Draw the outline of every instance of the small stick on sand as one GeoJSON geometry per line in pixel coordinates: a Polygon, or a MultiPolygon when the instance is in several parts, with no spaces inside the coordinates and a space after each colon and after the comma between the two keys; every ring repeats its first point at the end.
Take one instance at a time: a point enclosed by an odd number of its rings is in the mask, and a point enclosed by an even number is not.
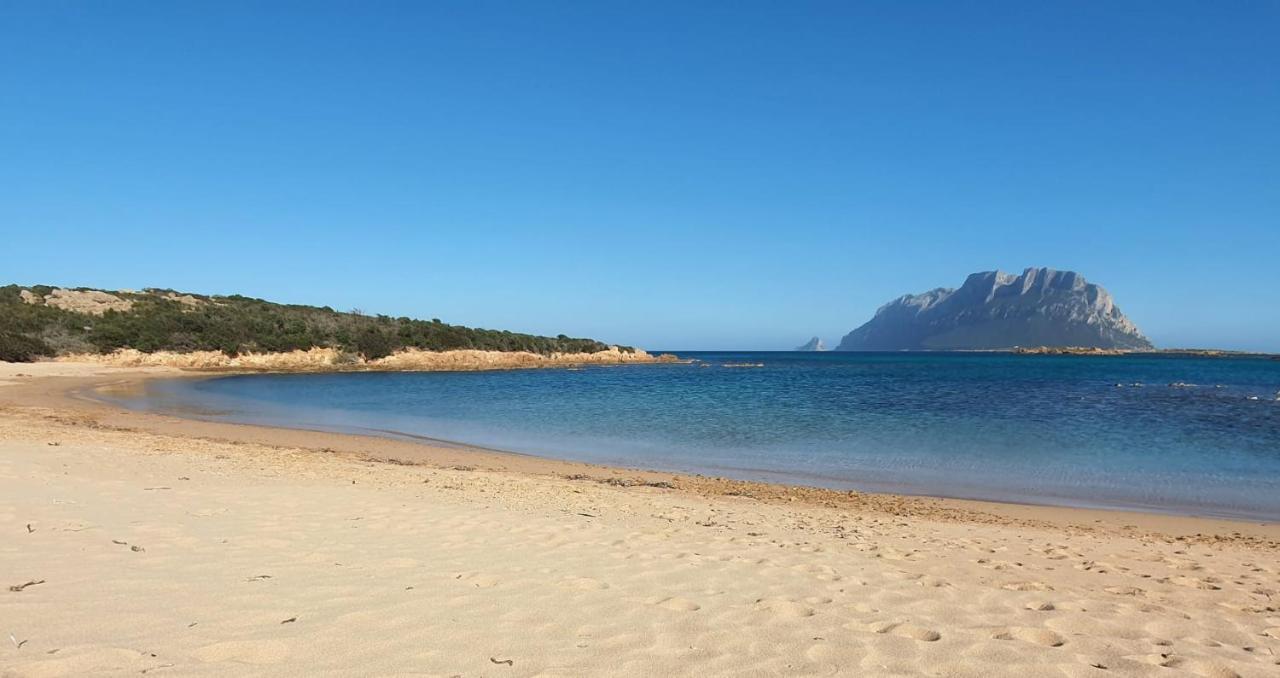
{"type": "Polygon", "coordinates": [[[495,659],[497,658],[489,657],[490,661],[494,664],[506,664],[509,666],[514,666],[514,660],[510,659],[501,660],[495,659]]]}
{"type": "Polygon", "coordinates": [[[10,585],[9,590],[13,592],[21,592],[28,587],[45,583],[46,580],[32,580],[20,585],[10,585]]]}
{"type": "Polygon", "coordinates": [[[296,616],[284,620],[279,623],[283,624],[292,623],[297,621],[297,617],[296,616]]]}

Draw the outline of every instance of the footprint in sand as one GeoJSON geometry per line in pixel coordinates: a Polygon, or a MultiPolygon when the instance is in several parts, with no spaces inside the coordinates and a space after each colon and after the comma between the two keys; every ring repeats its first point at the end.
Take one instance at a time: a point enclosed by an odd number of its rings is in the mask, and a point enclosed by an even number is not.
{"type": "Polygon", "coordinates": [[[1032,547],[1030,551],[1042,554],[1047,560],[1062,560],[1071,557],[1068,553],[1063,553],[1063,551],[1067,551],[1067,547],[1063,545],[1047,545],[1043,547],[1032,547]]]}
{"type": "Polygon", "coordinates": [[[1024,581],[1005,584],[1000,587],[1003,589],[1013,591],[1052,591],[1053,587],[1045,583],[1036,581],[1024,581]]]}
{"type": "Polygon", "coordinates": [[[1048,647],[1060,647],[1066,642],[1062,636],[1046,629],[1023,627],[1015,627],[996,630],[991,637],[998,640],[1018,640],[1032,643],[1048,647]]]}
{"type": "Polygon", "coordinates": [[[1221,588],[1209,578],[1198,578],[1183,576],[1178,576],[1159,580],[1158,581],[1171,583],[1180,586],[1205,590],[1220,590],[1221,588]]]}
{"type": "Polygon", "coordinates": [[[1166,668],[1177,668],[1184,665],[1185,661],[1178,657],[1173,656],[1167,653],[1162,653],[1158,654],[1129,655],[1124,658],[1166,668]]]}
{"type": "Polygon", "coordinates": [[[495,586],[500,580],[496,577],[476,572],[468,572],[455,575],[455,579],[466,583],[478,588],[489,588],[495,586]]]}
{"type": "Polygon", "coordinates": [[[920,556],[917,550],[904,551],[891,547],[886,547],[880,551],[882,557],[888,560],[911,561],[918,560],[920,556]]]}
{"type": "Polygon", "coordinates": [[[1163,558],[1164,563],[1177,570],[1194,571],[1203,569],[1201,565],[1194,560],[1181,558],[1163,558]]]}
{"type": "Polygon", "coordinates": [[[145,669],[147,663],[146,656],[133,649],[86,646],[81,646],[52,658],[37,659],[11,667],[6,657],[5,676],[49,676],[104,675],[109,672],[124,675],[127,666],[145,669]]]}
{"type": "Polygon", "coordinates": [[[811,564],[797,565],[791,567],[792,570],[813,574],[817,579],[825,581],[840,581],[841,577],[835,569],[827,565],[811,564]]]}
{"type": "Polygon", "coordinates": [[[777,618],[793,619],[810,617],[815,614],[814,609],[803,603],[786,599],[760,599],[755,602],[754,609],[758,611],[767,612],[777,618]]]}
{"type": "Polygon", "coordinates": [[[1196,675],[1203,676],[1207,678],[1240,678],[1240,674],[1221,664],[1215,662],[1200,660],[1195,660],[1185,661],[1177,660],[1171,665],[1164,665],[1173,668],[1177,668],[1190,671],[1196,675]]]}
{"type": "Polygon", "coordinates": [[[878,634],[889,634],[925,642],[933,642],[941,639],[941,634],[937,631],[913,624],[897,622],[877,622],[864,626],[865,630],[878,634]]]}
{"type": "Polygon", "coordinates": [[[227,641],[204,646],[196,649],[192,654],[200,661],[209,663],[230,661],[257,665],[278,664],[285,660],[289,653],[288,645],[281,641],[269,640],[242,640],[240,641],[227,641]]]}
{"type": "Polygon", "coordinates": [[[601,590],[609,588],[609,585],[596,579],[587,577],[567,577],[561,580],[560,585],[565,588],[580,590],[601,590]]]}
{"type": "Polygon", "coordinates": [[[701,609],[701,606],[688,599],[677,597],[669,597],[671,598],[660,599],[653,603],[657,606],[668,610],[684,612],[692,612],[701,609]]]}

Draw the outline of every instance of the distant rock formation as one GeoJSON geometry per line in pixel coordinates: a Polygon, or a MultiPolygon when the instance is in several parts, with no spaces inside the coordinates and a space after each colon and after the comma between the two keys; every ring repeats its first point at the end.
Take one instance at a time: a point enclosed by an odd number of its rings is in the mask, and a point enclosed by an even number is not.
{"type": "Polygon", "coordinates": [[[108,311],[128,312],[133,306],[134,302],[100,290],[79,290],[55,288],[43,297],[26,289],[20,290],[20,298],[26,303],[36,305],[42,304],[74,312],[97,316],[102,316],[108,311]]]}
{"type": "Polygon", "coordinates": [[[815,352],[828,350],[821,339],[815,336],[803,345],[799,346],[794,349],[796,351],[815,352]]]}
{"type": "Polygon", "coordinates": [[[1017,347],[1071,347],[1140,350],[1152,350],[1152,344],[1115,304],[1109,292],[1097,285],[1088,283],[1079,273],[1041,268],[1027,268],[1020,276],[993,271],[971,274],[959,289],[938,288],[921,294],[903,296],[882,306],[871,320],[844,337],[836,351],[913,350],[962,350],[1007,349],[1017,347]]]}

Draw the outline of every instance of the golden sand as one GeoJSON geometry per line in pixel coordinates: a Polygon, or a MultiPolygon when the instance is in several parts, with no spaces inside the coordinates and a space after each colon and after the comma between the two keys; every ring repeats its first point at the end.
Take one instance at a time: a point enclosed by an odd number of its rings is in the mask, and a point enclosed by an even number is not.
{"type": "Polygon", "coordinates": [[[131,370],[83,364],[0,365],[0,598],[0,676],[165,675],[711,676],[715,675],[1154,676],[1280,676],[1280,531],[1276,526],[1192,518],[846,493],[609,468],[521,456],[344,435],[196,422],[118,410],[77,397],[105,384],[180,373],[170,368],[131,370]]]}

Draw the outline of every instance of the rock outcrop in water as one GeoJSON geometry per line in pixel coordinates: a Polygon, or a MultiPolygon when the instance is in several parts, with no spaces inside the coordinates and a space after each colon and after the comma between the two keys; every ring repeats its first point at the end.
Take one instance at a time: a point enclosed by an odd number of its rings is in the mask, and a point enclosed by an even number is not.
{"type": "Polygon", "coordinates": [[[1115,304],[1109,292],[1097,285],[1088,283],[1079,273],[1042,268],[1027,268],[1020,276],[993,271],[971,274],[959,289],[938,288],[921,294],[903,296],[882,306],[871,320],[844,337],[836,350],[974,350],[1037,346],[1145,350],[1153,349],[1152,344],[1115,304]]]}
{"type": "Polygon", "coordinates": [[[811,352],[824,351],[828,350],[824,343],[820,338],[815,336],[804,344],[795,348],[794,350],[799,351],[811,352]]]}

